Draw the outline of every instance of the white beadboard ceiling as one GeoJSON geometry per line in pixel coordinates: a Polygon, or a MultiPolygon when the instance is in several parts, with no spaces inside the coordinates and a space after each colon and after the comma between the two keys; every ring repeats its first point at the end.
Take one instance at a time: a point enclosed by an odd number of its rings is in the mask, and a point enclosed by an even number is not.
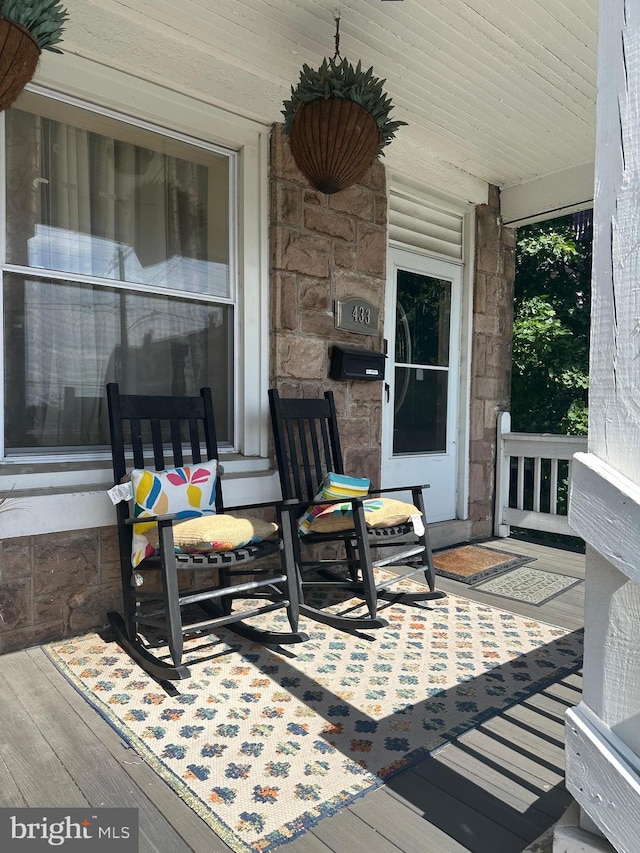
{"type": "Polygon", "coordinates": [[[460,178],[458,194],[463,195],[476,180],[506,187],[593,162],[596,78],[597,0],[330,0],[67,0],[71,16],[63,49],[126,68],[150,79],[168,79],[173,61],[175,89],[187,89],[264,122],[279,121],[281,105],[303,62],[316,65],[334,50],[334,14],[340,10],[341,54],[354,62],[359,59],[387,81],[386,88],[396,105],[395,117],[408,122],[387,151],[386,161],[396,172],[420,179],[420,169],[460,178]],[[138,52],[131,47],[146,38],[147,45],[136,66],[138,52]]]}

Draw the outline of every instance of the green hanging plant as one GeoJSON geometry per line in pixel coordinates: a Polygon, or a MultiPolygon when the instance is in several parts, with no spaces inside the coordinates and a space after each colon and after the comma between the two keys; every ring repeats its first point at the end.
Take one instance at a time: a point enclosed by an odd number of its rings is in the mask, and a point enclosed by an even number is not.
{"type": "Polygon", "coordinates": [[[63,25],[68,18],[68,10],[57,0],[0,0],[0,12],[3,17],[10,21],[23,27],[28,31],[40,50],[48,50],[58,53],[63,52],[54,46],[62,40],[63,25]]]}
{"type": "Polygon", "coordinates": [[[383,149],[394,139],[396,130],[407,123],[399,120],[392,120],[389,115],[393,105],[391,100],[382,88],[386,80],[374,76],[372,67],[364,72],[360,60],[355,68],[346,58],[339,61],[325,58],[317,71],[304,63],[300,75],[300,79],[297,86],[291,88],[291,99],[283,102],[284,131],[290,138],[293,133],[295,116],[299,105],[318,100],[327,100],[333,98],[348,100],[360,105],[373,117],[380,132],[380,139],[376,156],[383,155],[383,149]]]}

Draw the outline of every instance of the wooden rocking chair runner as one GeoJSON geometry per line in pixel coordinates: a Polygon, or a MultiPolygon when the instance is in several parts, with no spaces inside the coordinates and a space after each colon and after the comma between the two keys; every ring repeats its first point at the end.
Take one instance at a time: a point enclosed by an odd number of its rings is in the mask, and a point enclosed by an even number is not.
{"type": "MultiPolygon", "coordinates": [[[[229,550],[204,553],[176,553],[174,545],[175,513],[144,517],[144,523],[157,521],[159,551],[143,558],[138,569],[156,569],[160,579],[161,592],[147,591],[136,583],[139,575],[132,562],[135,519],[130,517],[129,503],[123,502],[116,505],[124,612],[110,612],[107,617],[119,643],[140,666],[158,680],[188,678],[190,670],[182,663],[184,634],[208,632],[224,624],[243,637],[269,644],[298,643],[308,638],[298,630],[298,589],[295,567],[287,569],[281,537],[266,539],[229,550]],[[244,621],[280,608],[286,609],[290,632],[266,631],[244,621]],[[191,592],[180,592],[179,576],[184,570],[211,573],[212,568],[217,570],[218,583],[191,592]],[[160,659],[142,633],[156,631],[169,648],[171,660],[160,659]],[[247,598],[257,599],[261,603],[251,610],[233,611],[234,601],[247,598]],[[273,568],[274,555],[280,554],[280,567],[273,568]],[[266,557],[272,557],[267,566],[256,564],[266,557]]],[[[199,397],[178,397],[121,395],[117,383],[109,383],[107,393],[115,484],[122,484],[132,468],[138,471],[168,474],[171,466],[181,472],[219,458],[210,389],[203,388],[199,397]]],[[[228,508],[226,512],[275,507],[280,527],[289,530],[288,511],[273,504],[254,504],[228,508]]],[[[207,508],[210,514],[225,512],[219,475],[215,484],[215,507],[207,508]]],[[[216,464],[208,466],[215,472],[216,464]]]]}
{"type": "Polygon", "coordinates": [[[446,597],[445,593],[435,590],[435,573],[428,533],[423,494],[424,485],[419,485],[369,490],[368,497],[405,491],[410,492],[413,505],[421,512],[425,532],[416,535],[411,522],[385,527],[367,528],[362,498],[340,501],[353,507],[353,528],[331,533],[309,533],[298,537],[297,521],[312,504],[325,504],[327,500],[315,500],[327,473],[344,474],[336,411],[332,392],[327,391],[322,399],[286,399],[280,397],[277,390],[270,389],[269,397],[277,460],[284,505],[291,509],[289,520],[292,525],[291,541],[301,582],[300,613],[342,629],[383,627],[389,623],[378,614],[379,599],[409,604],[446,597]],[[311,606],[305,591],[313,587],[340,588],[352,591],[365,600],[367,616],[345,616],[311,606]],[[346,559],[326,560],[302,560],[304,545],[333,543],[342,542],[346,559]],[[379,583],[375,579],[375,569],[398,562],[411,567],[410,571],[379,583]],[[401,580],[421,575],[427,581],[428,590],[411,592],[393,589],[401,580]],[[372,559],[371,548],[395,548],[404,548],[376,561],[372,559]],[[335,573],[335,568],[346,567],[347,575],[335,573]]]}

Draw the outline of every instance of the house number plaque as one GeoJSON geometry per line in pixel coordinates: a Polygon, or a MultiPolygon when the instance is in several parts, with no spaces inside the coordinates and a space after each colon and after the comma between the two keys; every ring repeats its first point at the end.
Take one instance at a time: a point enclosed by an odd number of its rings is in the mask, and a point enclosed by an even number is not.
{"type": "Polygon", "coordinates": [[[379,331],[379,312],[377,308],[365,299],[354,297],[336,301],[336,315],[335,324],[337,328],[362,334],[377,335],[379,331]]]}

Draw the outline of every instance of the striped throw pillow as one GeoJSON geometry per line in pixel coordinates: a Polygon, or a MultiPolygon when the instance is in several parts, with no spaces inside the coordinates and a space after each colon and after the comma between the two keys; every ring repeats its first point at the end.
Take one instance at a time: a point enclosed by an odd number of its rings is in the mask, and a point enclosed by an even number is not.
{"type": "MultiPolygon", "coordinates": [[[[330,472],[326,476],[314,500],[325,500],[329,502],[341,501],[347,498],[366,498],[370,484],[369,479],[352,477],[330,472]]],[[[327,504],[322,504],[309,507],[298,521],[298,531],[300,535],[305,535],[310,532],[310,527],[313,519],[327,509],[327,504]]]]}

